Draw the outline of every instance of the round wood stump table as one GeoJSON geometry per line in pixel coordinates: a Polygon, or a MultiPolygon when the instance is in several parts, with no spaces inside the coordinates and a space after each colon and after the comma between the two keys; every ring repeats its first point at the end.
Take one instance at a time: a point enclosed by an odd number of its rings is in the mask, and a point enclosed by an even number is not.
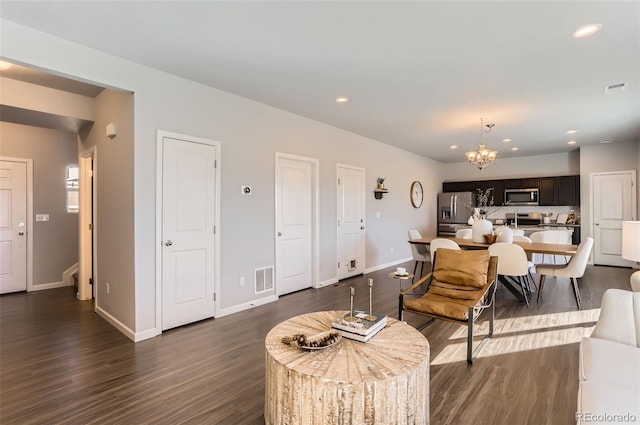
{"type": "Polygon", "coordinates": [[[406,323],[388,317],[388,325],[366,343],[343,338],[340,343],[325,349],[308,351],[282,343],[282,337],[298,334],[312,335],[328,330],[335,319],[346,315],[347,311],[321,311],[297,316],[275,326],[265,338],[266,366],[265,403],[265,424],[272,425],[315,424],[320,425],[348,424],[357,425],[373,424],[416,425],[429,424],[429,343],[423,335],[406,323]]]}

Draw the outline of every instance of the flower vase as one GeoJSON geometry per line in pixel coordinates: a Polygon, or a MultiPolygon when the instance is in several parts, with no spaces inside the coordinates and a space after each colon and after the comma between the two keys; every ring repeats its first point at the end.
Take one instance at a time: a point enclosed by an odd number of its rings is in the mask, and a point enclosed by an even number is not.
{"type": "Polygon", "coordinates": [[[492,222],[484,218],[480,218],[475,220],[474,221],[472,227],[472,238],[474,242],[483,243],[485,242],[484,235],[487,234],[492,234],[493,226],[492,222]]]}

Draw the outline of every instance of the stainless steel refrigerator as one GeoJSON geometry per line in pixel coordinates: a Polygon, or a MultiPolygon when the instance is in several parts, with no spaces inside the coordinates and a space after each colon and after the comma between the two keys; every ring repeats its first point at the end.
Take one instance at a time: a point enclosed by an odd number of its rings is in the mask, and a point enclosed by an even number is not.
{"type": "Polygon", "coordinates": [[[473,192],[452,192],[448,193],[438,193],[438,236],[454,236],[457,230],[466,226],[469,218],[472,214],[471,208],[475,207],[475,196],[473,192]]]}

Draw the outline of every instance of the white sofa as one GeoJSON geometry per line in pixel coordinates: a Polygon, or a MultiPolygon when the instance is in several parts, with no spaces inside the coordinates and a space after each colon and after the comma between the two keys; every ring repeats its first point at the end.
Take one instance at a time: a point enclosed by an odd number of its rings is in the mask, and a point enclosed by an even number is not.
{"type": "Polygon", "coordinates": [[[580,345],[579,364],[579,390],[577,404],[576,423],[581,424],[607,424],[640,423],[640,293],[615,289],[608,289],[603,296],[600,315],[595,328],[590,337],[583,338],[580,345]]]}

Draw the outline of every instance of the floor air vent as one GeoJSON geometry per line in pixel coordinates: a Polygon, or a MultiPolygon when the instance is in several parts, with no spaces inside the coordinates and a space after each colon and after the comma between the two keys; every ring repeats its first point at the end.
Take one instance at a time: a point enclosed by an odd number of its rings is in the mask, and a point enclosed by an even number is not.
{"type": "Polygon", "coordinates": [[[256,294],[273,290],[274,286],[274,266],[269,266],[263,268],[255,269],[254,273],[255,291],[256,294]]]}

